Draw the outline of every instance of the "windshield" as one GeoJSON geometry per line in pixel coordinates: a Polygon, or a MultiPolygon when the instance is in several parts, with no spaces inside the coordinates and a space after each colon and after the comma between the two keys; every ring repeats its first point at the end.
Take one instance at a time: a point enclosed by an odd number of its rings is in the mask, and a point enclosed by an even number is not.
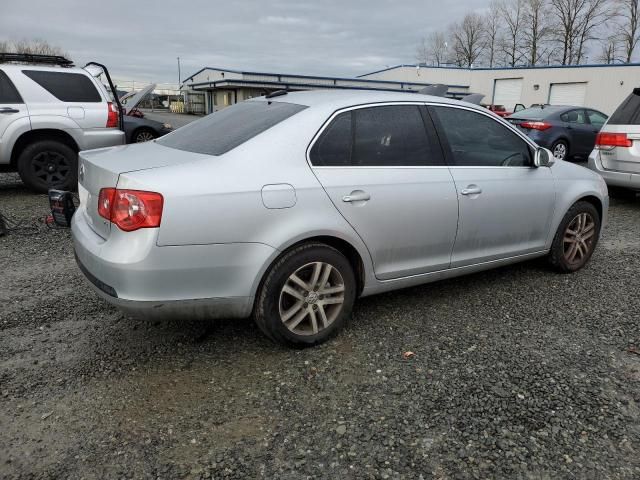
{"type": "Polygon", "coordinates": [[[157,140],[158,144],[181,150],[212,155],[221,155],[229,151],[306,108],[306,106],[290,103],[269,101],[247,101],[223,109],[187,125],[168,135],[157,140]]]}

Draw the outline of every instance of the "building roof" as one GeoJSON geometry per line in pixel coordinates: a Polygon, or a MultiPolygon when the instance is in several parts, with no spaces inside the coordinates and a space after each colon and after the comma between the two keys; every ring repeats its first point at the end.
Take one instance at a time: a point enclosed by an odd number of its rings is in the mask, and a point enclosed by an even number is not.
{"type": "Polygon", "coordinates": [[[419,68],[432,69],[446,69],[462,71],[478,71],[489,70],[493,71],[518,70],[560,69],[581,68],[627,67],[639,67],[640,63],[618,63],[614,64],[593,64],[571,65],[546,65],[526,66],[504,67],[461,67],[448,65],[438,66],[433,66],[425,64],[400,64],[360,75],[355,78],[362,78],[371,75],[401,68],[419,68]]]}

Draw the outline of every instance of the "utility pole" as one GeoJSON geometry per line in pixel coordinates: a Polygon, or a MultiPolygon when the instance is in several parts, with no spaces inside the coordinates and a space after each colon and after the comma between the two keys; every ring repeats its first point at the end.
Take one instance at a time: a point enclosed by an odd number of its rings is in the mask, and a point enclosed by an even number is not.
{"type": "Polygon", "coordinates": [[[180,57],[178,55],[177,59],[178,69],[178,88],[180,87],[181,81],[180,61],[180,57]]]}

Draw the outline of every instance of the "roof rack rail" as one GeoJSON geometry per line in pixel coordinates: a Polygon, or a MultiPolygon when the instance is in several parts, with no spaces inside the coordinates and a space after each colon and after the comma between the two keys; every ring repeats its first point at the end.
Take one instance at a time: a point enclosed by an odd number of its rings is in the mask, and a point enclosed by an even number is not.
{"type": "Polygon", "coordinates": [[[52,55],[46,55],[22,53],[0,53],[0,63],[13,62],[25,63],[42,64],[57,65],[66,67],[70,67],[74,66],[74,62],[62,56],[52,55]]]}

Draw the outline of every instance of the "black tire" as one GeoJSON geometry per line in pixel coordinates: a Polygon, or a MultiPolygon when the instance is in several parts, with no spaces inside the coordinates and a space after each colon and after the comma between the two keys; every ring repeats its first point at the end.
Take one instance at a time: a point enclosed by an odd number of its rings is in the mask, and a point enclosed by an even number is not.
{"type": "MultiPolygon", "coordinates": [[[[572,206],[565,215],[560,224],[554,238],[549,256],[550,263],[556,270],[562,273],[571,273],[580,270],[590,259],[597,245],[600,235],[601,221],[599,213],[592,203],[584,201],[579,201],[572,206]],[[570,260],[572,244],[571,240],[566,239],[571,237],[575,241],[575,236],[568,231],[574,231],[575,222],[579,215],[586,214],[593,222],[593,228],[584,234],[584,238],[593,231],[591,235],[588,239],[574,243],[580,244],[580,248],[586,250],[579,259],[570,260]],[[572,228],[568,230],[571,225],[572,228]]],[[[574,256],[579,256],[576,250],[574,256]]],[[[583,236],[581,233],[580,237],[582,240],[583,236]]]]}
{"type": "Polygon", "coordinates": [[[77,190],[77,180],[78,160],[76,151],[64,143],[54,140],[41,140],[28,145],[20,155],[17,162],[18,172],[22,180],[28,188],[38,192],[45,193],[50,189],[77,190]]]}
{"type": "MultiPolygon", "coordinates": [[[[349,261],[338,250],[321,243],[307,243],[294,248],[280,257],[267,273],[264,281],[259,290],[254,311],[254,318],[258,326],[264,334],[275,342],[289,347],[298,348],[310,347],[324,342],[336,334],[345,324],[351,314],[357,291],[355,275],[349,261]],[[339,273],[343,287],[343,302],[340,309],[327,314],[330,308],[337,308],[333,305],[320,305],[325,295],[315,296],[312,303],[299,303],[305,307],[299,306],[297,312],[301,313],[310,309],[314,310],[313,318],[318,320],[318,333],[307,330],[305,334],[296,333],[286,326],[281,316],[283,302],[289,301],[295,303],[283,313],[293,310],[297,303],[303,301],[285,297],[283,289],[294,273],[301,272],[299,276],[304,277],[305,269],[312,268],[317,261],[329,265],[339,273]],[[320,308],[325,318],[336,315],[325,328],[320,328],[320,308]]],[[[307,326],[312,329],[311,313],[308,313],[305,321],[297,325],[307,326]]],[[[309,294],[300,288],[301,295],[309,294]]],[[[321,290],[316,290],[317,294],[321,294],[321,290]]],[[[337,281],[338,289],[341,282],[337,281]]],[[[306,284],[312,283],[309,279],[306,284]]]]}
{"type": "Polygon", "coordinates": [[[147,128],[141,128],[136,130],[132,136],[132,143],[142,143],[153,140],[157,137],[156,133],[151,129],[147,128]]]}
{"type": "Polygon", "coordinates": [[[557,140],[552,146],[551,151],[555,159],[568,160],[570,157],[570,150],[568,142],[564,140],[557,140]],[[560,158],[556,156],[556,149],[561,149],[563,148],[564,150],[564,157],[560,158]]]}

